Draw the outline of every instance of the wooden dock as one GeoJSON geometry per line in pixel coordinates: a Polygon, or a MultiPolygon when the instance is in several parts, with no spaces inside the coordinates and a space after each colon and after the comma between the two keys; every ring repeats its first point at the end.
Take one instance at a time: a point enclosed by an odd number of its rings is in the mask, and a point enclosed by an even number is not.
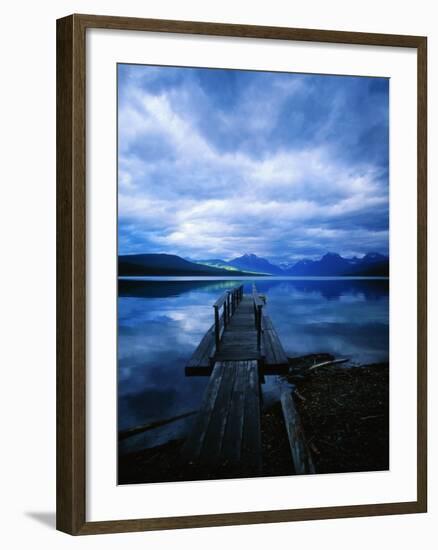
{"type": "Polygon", "coordinates": [[[189,361],[186,368],[186,374],[210,374],[213,366],[218,361],[245,361],[252,360],[257,361],[260,366],[268,370],[277,369],[284,367],[288,368],[288,360],[271,320],[264,312],[265,303],[258,293],[254,284],[252,294],[243,294],[243,284],[226,292],[213,304],[214,314],[214,322],[202,339],[189,361]]]}
{"type": "MultiPolygon", "coordinates": [[[[254,284],[251,294],[243,294],[243,284],[226,292],[213,304],[214,322],[202,339],[186,366],[186,376],[209,375],[210,379],[201,406],[182,450],[183,459],[205,477],[223,477],[260,475],[262,468],[261,416],[261,379],[264,375],[288,372],[288,360],[272,322],[264,311],[265,299],[259,295],[254,284]]],[[[282,408],[296,473],[315,473],[304,439],[292,396],[282,395],[282,408]]]]}

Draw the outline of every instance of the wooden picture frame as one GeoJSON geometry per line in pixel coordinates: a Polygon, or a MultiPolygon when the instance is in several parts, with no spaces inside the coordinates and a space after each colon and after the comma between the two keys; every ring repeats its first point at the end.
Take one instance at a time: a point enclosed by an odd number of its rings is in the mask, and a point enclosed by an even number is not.
{"type": "Polygon", "coordinates": [[[426,296],[427,274],[426,241],[427,205],[427,41],[426,37],[210,23],[162,20],[76,14],[57,20],[57,529],[73,535],[247,524],[427,512],[427,444],[426,440],[427,382],[426,373],[427,325],[426,296]],[[90,522],[86,521],[86,234],[86,158],[85,135],[86,119],[85,94],[86,57],[85,34],[91,28],[251,38],[318,42],[323,43],[385,46],[416,49],[417,55],[417,109],[418,131],[417,139],[418,241],[418,269],[417,424],[417,499],[409,502],[250,512],[90,522]]]}

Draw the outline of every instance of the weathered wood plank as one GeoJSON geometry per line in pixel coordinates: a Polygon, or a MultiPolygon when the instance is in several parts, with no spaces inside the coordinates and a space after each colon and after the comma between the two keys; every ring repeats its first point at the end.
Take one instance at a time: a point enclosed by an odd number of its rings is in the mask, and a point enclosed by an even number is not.
{"type": "Polygon", "coordinates": [[[256,332],[254,325],[254,314],[251,299],[244,295],[222,337],[220,346],[214,356],[214,360],[220,361],[229,360],[241,360],[258,359],[260,355],[257,346],[256,332]]]}
{"type": "Polygon", "coordinates": [[[187,364],[187,367],[209,367],[209,359],[211,355],[214,350],[215,344],[215,338],[214,325],[212,325],[206,333],[202,339],[200,343],[193,353],[187,364]]]}
{"type": "Polygon", "coordinates": [[[255,353],[243,352],[240,355],[236,353],[231,353],[228,355],[222,355],[220,359],[222,361],[239,361],[250,360],[254,360],[258,361],[259,359],[256,355],[255,353]]]}
{"type": "Polygon", "coordinates": [[[200,453],[199,462],[202,466],[208,466],[213,469],[221,465],[221,452],[223,438],[231,404],[234,384],[236,377],[236,368],[224,362],[218,365],[222,365],[223,371],[221,383],[213,411],[205,434],[202,448],[200,453]]]}
{"type": "Polygon", "coordinates": [[[286,427],[293,461],[296,474],[311,474],[315,473],[315,468],[308,448],[305,440],[304,433],[301,422],[292,397],[291,391],[284,389],[281,395],[281,404],[286,427]]]}
{"type": "Polygon", "coordinates": [[[236,468],[240,460],[241,454],[242,440],[244,423],[245,401],[245,397],[248,380],[248,371],[246,367],[247,361],[243,362],[237,362],[234,367],[236,370],[236,377],[226,426],[224,434],[221,452],[221,461],[222,465],[227,467],[236,468]]]}
{"type": "Polygon", "coordinates": [[[264,315],[263,320],[263,326],[264,330],[275,330],[271,319],[268,315],[264,315]]]}
{"type": "Polygon", "coordinates": [[[196,461],[199,455],[203,445],[206,431],[208,427],[216,402],[224,371],[224,367],[222,363],[217,363],[214,368],[209,383],[205,392],[201,407],[196,417],[191,431],[182,449],[182,456],[189,461],[196,461]]]}
{"type": "Polygon", "coordinates": [[[228,326],[228,330],[236,328],[234,329],[240,330],[240,328],[245,326],[252,327],[254,324],[254,314],[245,314],[240,312],[235,313],[228,326]]]}
{"type": "Polygon", "coordinates": [[[332,366],[337,364],[341,364],[349,361],[351,359],[347,358],[341,358],[343,359],[339,359],[321,362],[313,365],[309,367],[309,371],[311,371],[317,368],[323,367],[326,366],[332,366]]]}
{"type": "Polygon", "coordinates": [[[260,416],[260,389],[258,375],[258,366],[256,361],[252,361],[247,363],[248,380],[245,395],[245,412],[241,456],[241,460],[245,465],[245,470],[254,473],[260,473],[262,466],[261,431],[260,416]]]}
{"type": "Polygon", "coordinates": [[[221,475],[250,475],[259,473],[261,469],[260,395],[257,361],[216,362],[206,393],[209,397],[205,399],[183,449],[183,458],[208,476],[221,475]]]}
{"type": "Polygon", "coordinates": [[[277,333],[273,325],[271,320],[268,316],[264,316],[263,321],[264,330],[262,336],[263,343],[262,347],[265,358],[265,364],[270,365],[288,365],[288,359],[280,341],[277,333]]]}

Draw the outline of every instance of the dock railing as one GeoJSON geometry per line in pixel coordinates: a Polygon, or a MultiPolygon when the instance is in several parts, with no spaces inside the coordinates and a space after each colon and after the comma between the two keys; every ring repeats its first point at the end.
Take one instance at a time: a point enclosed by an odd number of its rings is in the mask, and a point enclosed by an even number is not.
{"type": "Polygon", "coordinates": [[[262,322],[264,301],[261,299],[256,287],[254,283],[252,289],[253,297],[254,311],[255,325],[257,332],[257,347],[259,351],[261,347],[262,326],[262,322]]]}
{"type": "Polygon", "coordinates": [[[219,348],[222,333],[228,324],[243,296],[243,285],[239,285],[229,290],[225,291],[219,299],[213,304],[214,312],[215,347],[217,352],[219,348]]]}

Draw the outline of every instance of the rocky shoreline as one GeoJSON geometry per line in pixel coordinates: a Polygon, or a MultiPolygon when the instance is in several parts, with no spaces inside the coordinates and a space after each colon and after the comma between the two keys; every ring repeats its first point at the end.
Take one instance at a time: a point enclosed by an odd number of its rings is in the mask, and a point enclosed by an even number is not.
{"type": "Polygon", "coordinates": [[[311,369],[311,363],[329,360],[330,356],[325,355],[320,357],[310,356],[291,366],[291,373],[285,378],[295,386],[294,399],[300,415],[307,441],[318,473],[332,473],[388,470],[389,464],[389,363],[381,363],[352,367],[332,364],[311,369]]]}

